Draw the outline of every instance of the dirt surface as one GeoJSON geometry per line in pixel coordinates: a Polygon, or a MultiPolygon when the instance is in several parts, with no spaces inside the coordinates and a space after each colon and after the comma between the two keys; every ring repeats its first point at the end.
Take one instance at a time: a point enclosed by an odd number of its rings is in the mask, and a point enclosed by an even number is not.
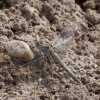
{"type": "Polygon", "coordinates": [[[0,100],[100,100],[100,0],[1,0],[0,3],[0,100]],[[44,45],[50,44],[63,29],[67,24],[72,22],[77,25],[77,31],[75,37],[73,41],[67,48],[61,56],[62,59],[70,68],[81,81],[84,84],[82,85],[79,84],[72,79],[64,69],[55,62],[53,60],[49,55],[48,59],[44,56],[39,59],[40,54],[40,50],[35,47],[36,41],[36,33],[41,37],[42,43],[44,45]],[[26,63],[18,62],[17,60],[10,57],[5,53],[5,47],[6,43],[11,40],[21,40],[29,44],[32,50],[34,55],[37,55],[38,59],[31,63],[25,64],[27,65],[21,66],[26,63]],[[73,22],[72,17],[75,17],[73,22]]]}

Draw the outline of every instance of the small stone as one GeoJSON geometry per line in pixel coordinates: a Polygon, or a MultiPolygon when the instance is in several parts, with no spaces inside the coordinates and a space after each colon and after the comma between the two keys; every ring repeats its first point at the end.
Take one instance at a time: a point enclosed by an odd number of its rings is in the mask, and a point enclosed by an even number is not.
{"type": "Polygon", "coordinates": [[[29,95],[31,94],[27,91],[23,90],[19,91],[23,94],[21,95],[29,95]]]}
{"type": "Polygon", "coordinates": [[[92,55],[88,56],[92,59],[94,59],[94,56],[92,55]]]}
{"type": "Polygon", "coordinates": [[[100,82],[96,82],[95,86],[96,84],[96,86],[100,87],[100,82]]]}
{"type": "Polygon", "coordinates": [[[61,80],[61,84],[66,84],[66,81],[63,77],[61,80]]]}
{"type": "Polygon", "coordinates": [[[83,84],[87,84],[89,80],[89,77],[88,79],[86,75],[85,75],[81,77],[81,81],[83,84]]]}
{"type": "Polygon", "coordinates": [[[94,63],[93,68],[97,68],[98,66],[99,65],[95,64],[94,63]]]}
{"type": "Polygon", "coordinates": [[[40,79],[37,81],[41,82],[42,80],[42,78],[38,78],[40,79]]]}
{"type": "Polygon", "coordinates": [[[28,18],[32,18],[34,14],[35,13],[39,13],[37,9],[33,7],[32,7],[27,3],[26,2],[23,6],[22,12],[24,17],[30,19],[28,18]]]}
{"type": "Polygon", "coordinates": [[[16,40],[11,40],[13,41],[9,41],[6,46],[6,49],[8,53],[11,57],[18,58],[16,59],[20,60],[24,62],[28,62],[32,60],[34,56],[33,53],[30,48],[28,44],[22,41],[16,40]]]}
{"type": "Polygon", "coordinates": [[[92,24],[94,25],[100,22],[100,15],[93,10],[89,9],[88,8],[86,15],[85,14],[87,21],[88,21],[92,24]]]}
{"type": "Polygon", "coordinates": [[[2,12],[4,11],[0,10],[0,21],[4,23],[7,23],[9,20],[8,16],[4,13],[2,12]]]}
{"type": "Polygon", "coordinates": [[[89,37],[89,41],[94,42],[97,38],[95,34],[90,34],[89,37]]]}
{"type": "Polygon", "coordinates": [[[21,23],[20,21],[13,24],[13,30],[16,31],[21,31],[22,30],[21,23]]]}

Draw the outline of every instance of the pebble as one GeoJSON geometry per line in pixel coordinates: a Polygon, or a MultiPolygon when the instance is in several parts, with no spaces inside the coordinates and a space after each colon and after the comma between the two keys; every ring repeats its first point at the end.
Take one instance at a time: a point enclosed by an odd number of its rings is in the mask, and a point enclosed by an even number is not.
{"type": "Polygon", "coordinates": [[[93,42],[97,39],[96,34],[89,34],[89,41],[93,42]]]}
{"type": "Polygon", "coordinates": [[[21,95],[29,95],[31,94],[27,91],[23,90],[19,91],[23,94],[21,95]]]}
{"type": "Polygon", "coordinates": [[[28,44],[22,41],[16,40],[11,40],[13,41],[9,41],[6,45],[6,49],[8,53],[11,57],[17,58],[19,60],[23,62],[28,62],[32,60],[34,56],[33,53],[30,48],[28,44]]]}
{"type": "Polygon", "coordinates": [[[86,15],[85,14],[87,21],[89,21],[91,24],[95,25],[100,22],[100,15],[93,10],[89,9],[88,8],[86,15]]]}
{"type": "Polygon", "coordinates": [[[96,86],[100,87],[100,82],[96,82],[96,86]]]}
{"type": "Polygon", "coordinates": [[[37,9],[33,7],[32,7],[27,3],[26,2],[23,6],[22,12],[24,16],[25,17],[29,19],[33,17],[34,13],[39,13],[37,9]]]}
{"type": "Polygon", "coordinates": [[[41,82],[42,80],[42,78],[38,78],[40,79],[37,81],[41,82]]]}

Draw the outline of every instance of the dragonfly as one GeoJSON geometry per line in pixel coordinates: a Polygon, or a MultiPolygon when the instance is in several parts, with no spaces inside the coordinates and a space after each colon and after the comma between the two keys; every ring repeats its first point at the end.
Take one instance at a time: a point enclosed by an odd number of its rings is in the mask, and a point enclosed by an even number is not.
{"type": "Polygon", "coordinates": [[[77,26],[72,23],[69,24],[65,26],[65,27],[59,35],[55,38],[51,44],[44,46],[43,45],[41,46],[41,41],[39,36],[37,33],[37,42],[36,43],[38,48],[41,47],[42,47],[42,49],[41,49],[45,55],[49,55],[47,54],[51,55],[54,60],[55,61],[70,75],[73,79],[79,83],[81,83],[81,82],[75,75],[71,70],[61,59],[59,55],[56,51],[57,50],[58,50],[62,47],[67,45],[65,44],[69,45],[72,41],[75,36],[75,34],[77,30],[77,26]]]}
{"type": "MultiPolygon", "coordinates": [[[[73,25],[73,23],[71,23],[65,26],[65,27],[59,35],[54,39],[52,43],[44,46],[45,45],[41,44],[41,40],[38,34],[36,35],[37,41],[36,42],[36,46],[41,52],[42,50],[43,55],[47,56],[50,55],[51,55],[55,62],[57,62],[70,76],[77,82],[81,84],[83,84],[81,82],[75,75],[71,70],[66,64],[67,63],[63,62],[59,55],[56,51],[58,48],[60,50],[61,47],[66,46],[66,44],[68,44],[72,41],[75,36],[75,34],[77,30],[77,29],[76,25],[73,25]]],[[[33,59],[32,61],[27,63],[23,65],[21,66],[23,66],[27,65],[31,63],[32,64],[37,62],[38,59],[38,63],[38,65],[40,60],[41,62],[41,60],[37,58],[37,59],[33,59]]]]}

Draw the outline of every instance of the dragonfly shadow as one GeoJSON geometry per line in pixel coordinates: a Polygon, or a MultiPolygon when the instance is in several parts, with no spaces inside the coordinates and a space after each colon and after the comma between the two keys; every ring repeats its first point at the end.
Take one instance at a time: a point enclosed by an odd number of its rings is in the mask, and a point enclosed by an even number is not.
{"type": "Polygon", "coordinates": [[[40,49],[36,54],[33,60],[27,63],[17,67],[14,71],[12,76],[15,78],[13,79],[17,81],[20,80],[18,81],[22,80],[26,82],[33,81],[31,82],[38,80],[41,76],[43,78],[44,76],[44,78],[48,76],[53,72],[51,70],[53,69],[50,67],[52,64],[52,60],[49,55],[48,47],[43,46],[38,49],[40,49]]]}

